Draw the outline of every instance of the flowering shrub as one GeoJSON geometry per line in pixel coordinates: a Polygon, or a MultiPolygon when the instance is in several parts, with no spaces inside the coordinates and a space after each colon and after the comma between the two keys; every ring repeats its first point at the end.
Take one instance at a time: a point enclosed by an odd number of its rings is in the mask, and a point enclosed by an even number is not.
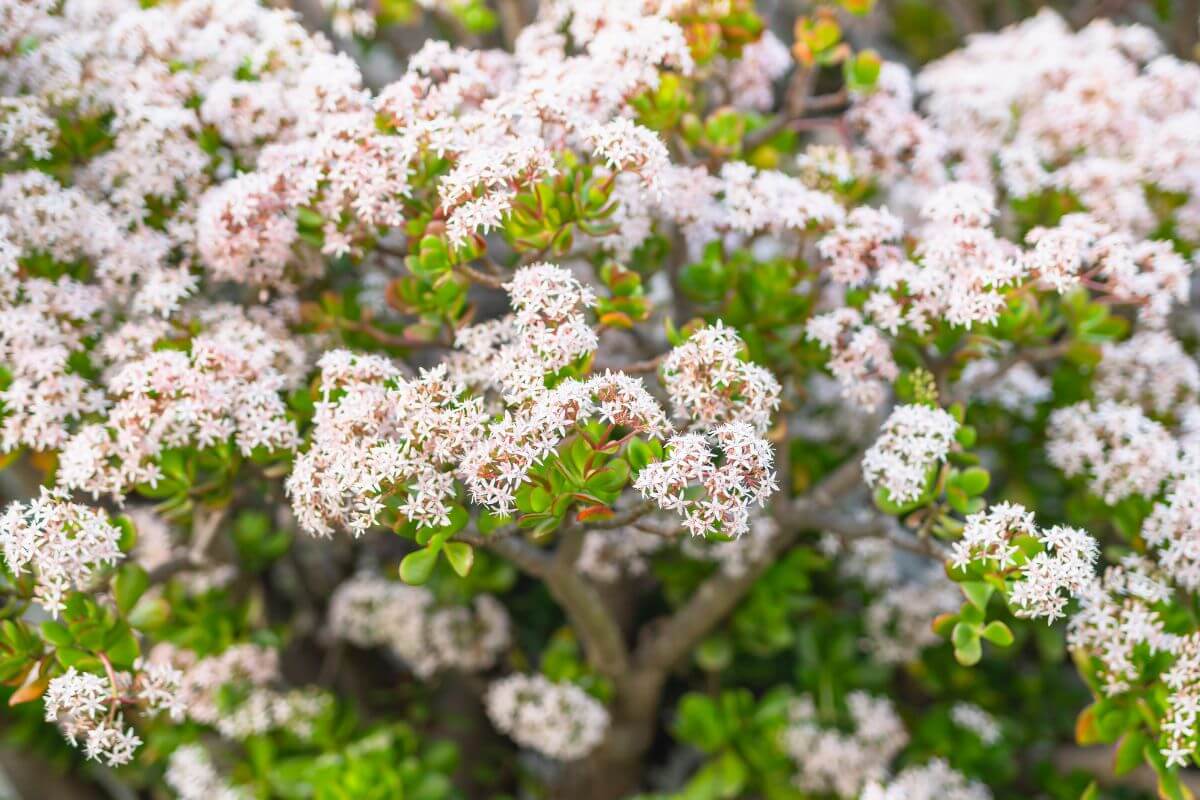
{"type": "Polygon", "coordinates": [[[1068,20],[1051,9],[963,44],[914,72],[869,48],[871,2],[824,2],[782,27],[747,0],[587,0],[426,2],[326,0],[289,9],[243,0],[0,0],[0,466],[8,505],[0,516],[0,665],[9,747],[68,766],[69,780],[163,797],[861,798],[867,800],[1194,796],[1200,752],[1200,396],[1191,269],[1200,231],[1200,67],[1141,24],[1068,20]],[[435,33],[396,61],[402,25],[435,33]]]}

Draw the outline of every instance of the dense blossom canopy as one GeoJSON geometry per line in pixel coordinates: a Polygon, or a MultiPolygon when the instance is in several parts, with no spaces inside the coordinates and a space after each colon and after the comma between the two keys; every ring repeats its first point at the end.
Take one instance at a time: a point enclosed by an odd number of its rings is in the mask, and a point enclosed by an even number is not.
{"type": "Polygon", "coordinates": [[[796,20],[789,47],[749,0],[549,0],[539,3],[335,0],[284,6],[243,0],[0,0],[0,467],[9,504],[0,516],[0,677],[19,738],[53,725],[45,750],[162,797],[631,797],[901,800],[1098,797],[1102,785],[1151,786],[1168,800],[1188,799],[1200,758],[1200,376],[1192,271],[1200,230],[1200,66],[1141,24],[1068,20],[1051,9],[966,42],[915,71],[866,47],[868,1],[820,2],[796,20]],[[403,23],[438,31],[398,61],[388,38],[403,23]],[[1117,745],[1116,750],[1080,782],[1078,745],[1117,745]]]}

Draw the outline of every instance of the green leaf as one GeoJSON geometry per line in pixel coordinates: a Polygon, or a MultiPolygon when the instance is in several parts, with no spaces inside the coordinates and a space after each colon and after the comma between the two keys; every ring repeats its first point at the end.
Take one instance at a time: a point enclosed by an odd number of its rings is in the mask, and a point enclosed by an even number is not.
{"type": "Polygon", "coordinates": [[[145,569],[135,562],[127,562],[121,566],[113,580],[113,591],[118,609],[122,615],[127,615],[133,608],[149,586],[149,578],[145,569]]]}
{"type": "Polygon", "coordinates": [[[405,556],[400,565],[399,573],[402,580],[411,585],[419,585],[425,583],[429,578],[438,558],[438,551],[431,549],[420,549],[412,552],[405,556]]]}
{"type": "Polygon", "coordinates": [[[955,657],[958,662],[965,666],[972,666],[980,661],[982,652],[978,628],[965,622],[960,622],[953,628],[952,637],[955,657]]]}
{"type": "Polygon", "coordinates": [[[451,566],[460,577],[465,577],[470,573],[474,560],[474,551],[470,544],[464,542],[452,541],[445,544],[443,550],[451,566]]]}
{"type": "Polygon", "coordinates": [[[70,633],[65,626],[55,621],[48,620],[41,624],[40,629],[43,639],[57,647],[65,647],[69,646],[73,643],[74,638],[70,633]]]}
{"type": "Polygon", "coordinates": [[[126,515],[120,515],[112,519],[112,524],[120,530],[120,536],[118,542],[118,547],[123,553],[127,553],[131,552],[137,541],[137,530],[131,518],[126,515]]]}
{"type": "Polygon", "coordinates": [[[987,618],[985,612],[976,606],[968,602],[963,605],[959,611],[959,616],[963,622],[977,628],[981,628],[987,618]]]}
{"type": "Polygon", "coordinates": [[[1194,800],[1194,795],[1183,782],[1177,771],[1164,769],[1158,772],[1158,791],[1163,800],[1194,800]]]}
{"type": "Polygon", "coordinates": [[[121,668],[130,668],[140,655],[140,649],[136,638],[128,624],[120,620],[109,635],[106,641],[104,651],[114,666],[121,668]]]}
{"type": "Polygon", "coordinates": [[[994,592],[994,587],[989,584],[982,581],[965,581],[959,584],[961,590],[970,603],[976,608],[981,611],[985,611],[990,598],[994,592]]]}
{"type": "Polygon", "coordinates": [[[127,620],[132,627],[138,630],[152,630],[166,623],[171,614],[170,605],[166,599],[161,596],[145,596],[137,603],[127,616],[127,620]]]}
{"type": "Polygon", "coordinates": [[[1132,771],[1143,763],[1143,755],[1145,747],[1150,744],[1149,740],[1140,730],[1134,730],[1127,733],[1120,739],[1114,755],[1113,774],[1119,776],[1124,775],[1132,771]]]}
{"type": "Polygon", "coordinates": [[[993,644],[1002,647],[1006,647],[1011,646],[1014,640],[1013,633],[1005,623],[1001,621],[993,621],[986,626],[982,632],[982,637],[993,644]]]}
{"type": "Polygon", "coordinates": [[[715,672],[725,669],[731,664],[734,655],[732,643],[728,636],[721,634],[716,634],[705,639],[696,650],[695,659],[698,665],[707,672],[715,672]]]}
{"type": "Polygon", "coordinates": [[[711,761],[695,774],[685,787],[682,797],[686,800],[729,800],[741,796],[748,774],[746,765],[734,750],[726,749],[718,759],[711,761]]]}
{"type": "Polygon", "coordinates": [[[635,437],[628,444],[626,450],[626,455],[630,465],[634,472],[640,471],[655,458],[649,445],[642,439],[635,437]]]}
{"type": "Polygon", "coordinates": [[[689,693],[683,697],[679,704],[675,726],[675,733],[678,738],[707,752],[713,752],[726,742],[727,736],[715,703],[710,697],[697,693],[689,693]]]}
{"type": "Polygon", "coordinates": [[[984,493],[987,489],[990,483],[990,475],[988,471],[981,467],[972,467],[965,470],[958,476],[957,483],[970,497],[978,496],[984,493]]]}
{"type": "Polygon", "coordinates": [[[977,433],[973,426],[961,426],[957,431],[955,437],[957,442],[964,448],[970,448],[975,444],[977,437],[977,433]]]}
{"type": "Polygon", "coordinates": [[[56,652],[56,656],[60,664],[67,668],[74,667],[81,671],[94,671],[102,668],[101,662],[89,653],[75,648],[59,648],[56,652]]]}
{"type": "Polygon", "coordinates": [[[536,513],[545,513],[550,507],[553,501],[553,497],[543,488],[539,486],[534,488],[530,491],[529,500],[531,509],[536,513]]]}
{"type": "Polygon", "coordinates": [[[1096,781],[1091,781],[1082,793],[1079,800],[1099,800],[1099,788],[1096,781]]]}
{"type": "Polygon", "coordinates": [[[970,513],[970,499],[965,491],[957,485],[948,485],[946,488],[946,498],[951,507],[959,513],[965,515],[970,513]]]}

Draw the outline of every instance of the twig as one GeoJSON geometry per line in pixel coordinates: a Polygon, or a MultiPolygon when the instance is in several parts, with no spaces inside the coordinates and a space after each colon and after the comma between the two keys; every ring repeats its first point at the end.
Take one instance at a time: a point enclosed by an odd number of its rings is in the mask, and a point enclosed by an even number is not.
{"type": "Polygon", "coordinates": [[[862,519],[856,519],[844,514],[833,512],[813,511],[812,525],[833,534],[844,541],[866,538],[878,538],[885,539],[898,548],[914,554],[940,562],[949,557],[949,551],[942,543],[928,536],[918,536],[900,528],[894,518],[881,514],[871,514],[862,519]]]}
{"type": "Polygon", "coordinates": [[[628,526],[652,511],[658,506],[651,501],[644,501],[607,519],[593,521],[587,523],[587,527],[597,529],[614,529],[628,526]]]}
{"type": "Polygon", "coordinates": [[[575,570],[575,562],[580,552],[585,531],[580,525],[568,524],[559,533],[560,541],[559,550],[552,555],[527,543],[516,533],[495,533],[487,537],[468,532],[459,533],[455,537],[476,546],[483,547],[511,561],[526,573],[545,581],[551,594],[563,609],[581,641],[592,666],[607,677],[618,678],[628,670],[629,655],[619,625],[595,588],[575,570]]]}
{"type": "Polygon", "coordinates": [[[524,12],[522,6],[521,0],[498,0],[498,9],[502,34],[505,48],[511,52],[514,48],[517,37],[526,24],[524,12]]]}
{"type": "Polygon", "coordinates": [[[504,288],[504,282],[502,279],[488,275],[473,268],[465,264],[455,266],[455,271],[474,282],[490,288],[499,290],[504,288]]]}
{"type": "Polygon", "coordinates": [[[594,371],[604,371],[608,370],[627,373],[655,373],[661,364],[664,357],[662,354],[653,358],[624,364],[610,364],[606,363],[594,365],[594,371]]]}
{"type": "Polygon", "coordinates": [[[774,561],[793,544],[802,530],[820,526],[822,515],[844,495],[857,486],[861,479],[860,456],[854,456],[801,499],[779,507],[775,515],[782,529],[769,543],[762,553],[737,576],[719,573],[705,581],[684,605],[673,614],[646,631],[634,654],[634,666],[639,670],[666,671],[682,658],[722,619],[733,610],[750,588],[774,561]]]}
{"type": "Polygon", "coordinates": [[[213,509],[199,503],[193,513],[193,521],[192,544],[189,557],[196,562],[205,562],[208,549],[229,510],[228,504],[213,509]]]}
{"type": "Polygon", "coordinates": [[[456,535],[456,538],[473,545],[490,550],[512,562],[519,568],[534,577],[545,579],[552,566],[551,557],[540,549],[529,544],[515,534],[494,533],[490,536],[483,536],[464,532],[456,535]]]}
{"type": "MultiPolygon", "coordinates": [[[[743,138],[743,150],[750,151],[768,141],[780,132],[792,128],[802,130],[806,120],[836,119],[816,117],[811,118],[783,113],[764,126],[749,133],[743,138]]],[[[804,102],[804,111],[832,111],[841,109],[849,103],[849,97],[845,89],[835,93],[808,98],[804,102]]]]}
{"type": "Polygon", "coordinates": [[[150,584],[154,585],[162,583],[180,573],[205,567],[206,563],[195,560],[190,553],[185,553],[159,565],[147,573],[150,584]]]}
{"type": "Polygon", "coordinates": [[[363,334],[378,343],[387,347],[410,349],[424,347],[438,347],[445,346],[443,342],[412,339],[402,335],[391,334],[372,325],[365,321],[339,320],[339,325],[342,329],[363,334]]]}

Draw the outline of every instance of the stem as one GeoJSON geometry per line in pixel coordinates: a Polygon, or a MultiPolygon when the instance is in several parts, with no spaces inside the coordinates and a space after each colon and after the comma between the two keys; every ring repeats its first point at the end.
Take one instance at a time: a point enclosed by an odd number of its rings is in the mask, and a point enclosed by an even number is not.
{"type": "Polygon", "coordinates": [[[504,288],[504,282],[502,279],[488,275],[473,268],[466,264],[462,264],[454,268],[454,270],[471,281],[490,288],[500,290],[504,288]]]}
{"type": "Polygon", "coordinates": [[[634,655],[636,668],[666,672],[688,653],[731,611],[778,556],[792,545],[802,529],[820,526],[824,518],[821,514],[857,486],[861,478],[860,456],[855,455],[802,499],[781,507],[775,514],[782,530],[769,544],[763,553],[740,574],[735,576],[719,573],[708,579],[681,608],[668,618],[652,624],[651,636],[644,635],[634,655]]]}
{"type": "Polygon", "coordinates": [[[108,713],[107,718],[110,724],[115,717],[116,710],[120,703],[120,690],[117,681],[115,671],[110,660],[104,652],[98,652],[97,656],[103,665],[112,690],[112,696],[108,713]]]}
{"type": "Polygon", "coordinates": [[[594,371],[598,372],[609,371],[629,373],[651,373],[656,372],[665,356],[660,355],[653,358],[624,364],[595,364],[594,371]]]}
{"type": "Polygon", "coordinates": [[[206,559],[207,551],[229,510],[229,505],[212,508],[199,504],[193,513],[192,546],[190,552],[190,558],[194,561],[203,563],[206,559]]]}

